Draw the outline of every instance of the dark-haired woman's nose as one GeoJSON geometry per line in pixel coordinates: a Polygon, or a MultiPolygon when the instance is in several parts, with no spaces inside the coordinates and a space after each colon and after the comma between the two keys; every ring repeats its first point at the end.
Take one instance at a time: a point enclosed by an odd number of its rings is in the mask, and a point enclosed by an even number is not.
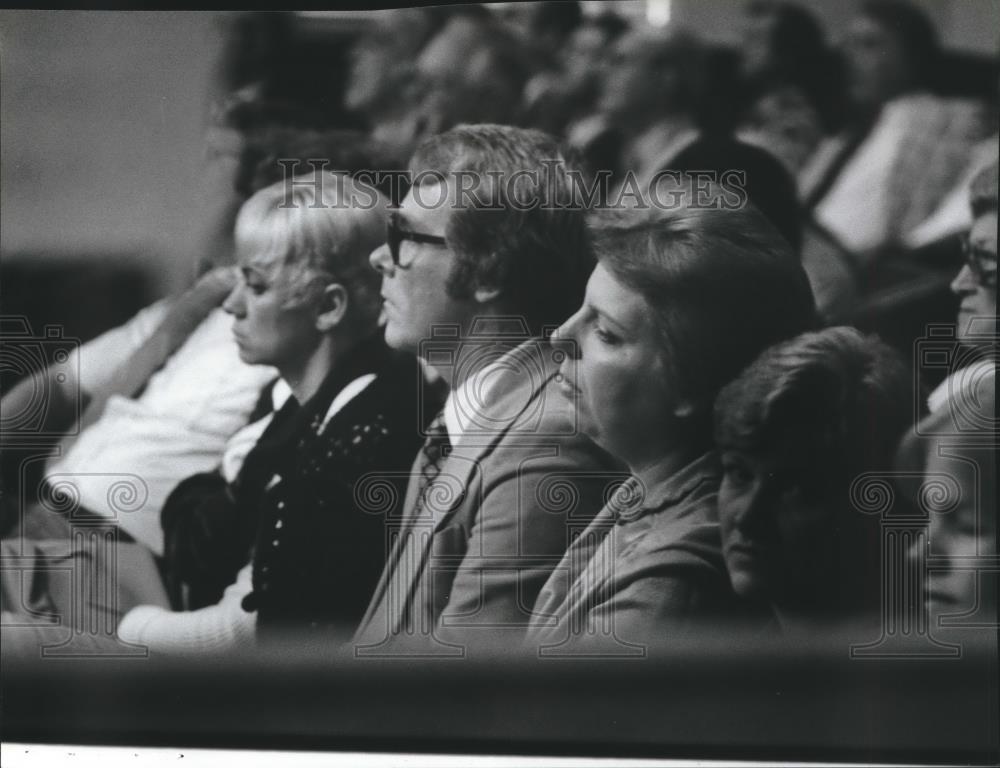
{"type": "Polygon", "coordinates": [[[580,352],[576,336],[576,332],[578,328],[582,312],[581,309],[550,334],[550,342],[554,348],[561,351],[568,357],[575,360],[580,359],[580,352]]]}

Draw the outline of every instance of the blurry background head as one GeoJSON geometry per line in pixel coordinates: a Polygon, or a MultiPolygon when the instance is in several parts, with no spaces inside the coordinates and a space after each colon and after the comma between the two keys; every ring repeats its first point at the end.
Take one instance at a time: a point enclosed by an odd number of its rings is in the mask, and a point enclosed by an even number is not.
{"type": "Polygon", "coordinates": [[[718,499],[724,552],[734,589],[745,598],[769,603],[789,614],[822,616],[857,612],[879,605],[879,525],[852,508],[849,498],[851,481],[864,471],[890,471],[897,442],[912,421],[912,377],[898,354],[875,338],[843,326],[806,333],[768,349],[720,393],[715,408],[715,436],[723,460],[724,476],[718,499]]]}
{"type": "Polygon", "coordinates": [[[414,62],[421,49],[435,33],[437,21],[429,8],[400,8],[384,14],[371,33],[359,39],[352,49],[344,99],[346,108],[371,116],[400,96],[414,72],[414,62]]]}
{"type": "Polygon", "coordinates": [[[411,30],[400,35],[403,45],[388,40],[374,49],[360,48],[357,61],[368,61],[367,69],[381,69],[377,75],[355,68],[348,94],[362,105],[361,94],[372,90],[370,83],[379,83],[379,98],[365,98],[363,108],[371,126],[373,138],[406,157],[425,138],[465,122],[508,122],[517,109],[522,89],[532,64],[526,48],[492,13],[481,6],[471,5],[439,8],[427,11],[435,24],[429,27],[418,25],[427,35],[417,35],[411,30]]]}
{"type": "Polygon", "coordinates": [[[908,92],[928,88],[938,65],[939,53],[937,34],[933,24],[923,11],[906,0],[868,0],[861,4],[858,13],[849,25],[844,45],[844,54],[846,59],[848,86],[851,98],[861,108],[876,109],[890,99],[908,92]]]}
{"type": "Polygon", "coordinates": [[[613,57],[607,70],[598,106],[608,117],[623,123],[620,129],[626,132],[639,129],[666,116],[694,116],[700,108],[704,90],[705,54],[703,46],[693,34],[682,30],[658,31],[641,30],[628,33],[615,42],[613,57]]]}
{"type": "Polygon", "coordinates": [[[575,29],[567,41],[564,49],[560,51],[567,74],[571,76],[585,74],[605,66],[617,40],[628,31],[628,23],[620,16],[609,10],[598,15],[585,18],[575,29]]]}
{"type": "Polygon", "coordinates": [[[368,265],[368,255],[383,239],[387,201],[376,190],[358,184],[346,175],[314,173],[278,182],[257,192],[242,207],[236,220],[235,239],[242,279],[223,306],[235,317],[234,331],[245,362],[273,364],[281,370],[304,364],[325,335],[335,336],[339,349],[346,350],[375,332],[379,315],[378,278],[368,265]]]}
{"type": "Polygon", "coordinates": [[[522,97],[521,114],[523,123],[551,132],[563,133],[570,122],[593,114],[608,62],[613,57],[614,43],[628,28],[628,23],[610,10],[597,16],[585,17],[560,46],[549,52],[555,57],[551,65],[543,68],[526,81],[522,97]]]}
{"type": "Polygon", "coordinates": [[[836,122],[842,81],[834,66],[834,57],[826,41],[823,27],[808,9],[798,4],[781,0],[756,0],[747,5],[740,63],[745,101],[749,103],[775,89],[792,87],[816,111],[824,125],[830,126],[836,122]]]}
{"type": "Polygon", "coordinates": [[[797,4],[780,0],[753,0],[746,7],[742,44],[741,66],[745,77],[775,77],[785,80],[793,78],[799,74],[796,70],[803,64],[808,65],[825,51],[825,40],[822,27],[809,10],[797,4]]]}
{"type": "Polygon", "coordinates": [[[526,36],[537,46],[555,53],[568,44],[570,39],[583,22],[583,14],[581,3],[571,0],[560,0],[555,2],[549,1],[537,2],[526,4],[527,16],[526,36]]]}

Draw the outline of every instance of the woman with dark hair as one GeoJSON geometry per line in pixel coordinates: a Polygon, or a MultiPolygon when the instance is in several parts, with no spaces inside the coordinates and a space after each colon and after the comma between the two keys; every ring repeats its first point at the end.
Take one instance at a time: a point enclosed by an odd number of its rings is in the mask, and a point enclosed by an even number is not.
{"type": "Polygon", "coordinates": [[[716,391],[766,346],[812,326],[816,316],[806,277],[784,240],[753,207],[719,207],[727,192],[717,187],[679,186],[676,204],[613,212],[595,228],[596,268],[589,281],[583,306],[553,334],[567,354],[560,369],[563,393],[578,429],[630,468],[632,475],[569,549],[537,599],[528,641],[546,654],[565,641],[669,642],[700,617],[728,615],[733,604],[722,558],[714,503],[721,474],[711,438],[711,409],[716,391]]]}
{"type": "Polygon", "coordinates": [[[718,499],[724,554],[731,584],[739,597],[772,610],[780,623],[796,620],[849,618],[878,611],[881,594],[879,521],[850,507],[851,482],[864,472],[891,470],[895,446],[912,418],[911,376],[897,353],[877,339],[843,326],[807,333],[771,347],[720,393],[715,408],[715,438],[722,457],[723,477],[718,499]]]}

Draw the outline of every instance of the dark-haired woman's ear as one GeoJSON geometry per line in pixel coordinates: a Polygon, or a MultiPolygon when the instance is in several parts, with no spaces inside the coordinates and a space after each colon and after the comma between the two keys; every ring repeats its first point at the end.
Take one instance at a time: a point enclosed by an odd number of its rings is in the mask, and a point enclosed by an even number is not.
{"type": "Polygon", "coordinates": [[[328,332],[342,322],[346,314],[348,305],[348,294],[346,288],[338,283],[331,283],[325,287],[321,296],[315,322],[317,330],[324,333],[328,332]]]}

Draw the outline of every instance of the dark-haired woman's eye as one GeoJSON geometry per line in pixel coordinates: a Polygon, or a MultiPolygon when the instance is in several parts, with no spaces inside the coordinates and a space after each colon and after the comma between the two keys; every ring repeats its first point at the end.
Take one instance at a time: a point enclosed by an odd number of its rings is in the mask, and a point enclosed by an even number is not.
{"type": "Polygon", "coordinates": [[[618,336],[599,325],[594,325],[594,335],[603,343],[610,346],[616,345],[621,342],[618,336]]]}

